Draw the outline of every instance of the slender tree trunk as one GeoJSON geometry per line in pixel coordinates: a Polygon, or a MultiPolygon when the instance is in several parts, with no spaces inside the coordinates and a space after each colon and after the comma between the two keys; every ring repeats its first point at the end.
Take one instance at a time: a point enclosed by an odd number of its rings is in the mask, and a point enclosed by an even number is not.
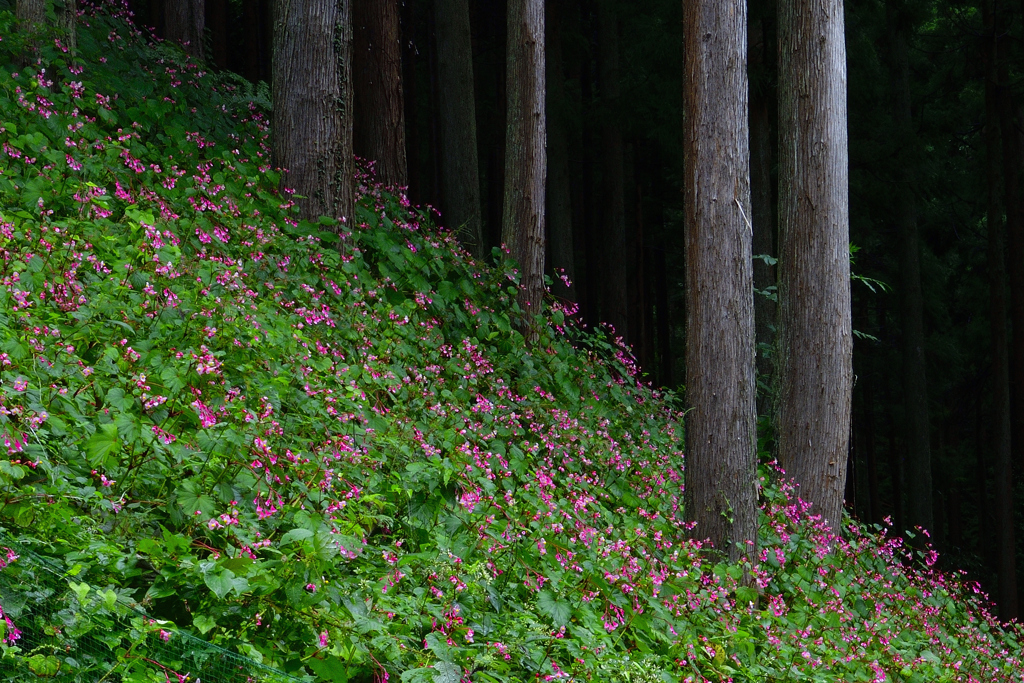
{"type": "Polygon", "coordinates": [[[471,29],[468,0],[436,0],[434,5],[438,67],[438,102],[440,110],[440,155],[443,191],[441,206],[445,223],[457,232],[460,243],[477,258],[481,258],[484,253],[476,120],[476,114],[471,29]]]}
{"type": "Polygon", "coordinates": [[[913,184],[914,179],[915,137],[911,112],[909,56],[908,51],[909,17],[902,7],[890,3],[887,7],[890,82],[892,86],[892,107],[894,139],[897,148],[893,205],[899,239],[899,256],[900,284],[899,293],[902,340],[903,392],[907,451],[906,474],[910,485],[907,491],[907,524],[911,527],[921,527],[934,532],[929,403],[926,375],[925,342],[917,212],[913,184]]]}
{"type": "Polygon", "coordinates": [[[709,538],[716,549],[731,559],[755,557],[757,538],[756,428],[753,287],[751,235],[746,218],[750,212],[747,76],[746,69],[746,4],[744,0],[687,0],[684,4],[684,166],[687,326],[686,361],[687,437],[686,515],[697,524],[693,532],[697,538],[709,538]]]}
{"type": "Polygon", "coordinates": [[[846,61],[842,0],[779,0],[779,109],[780,329],[778,434],[779,460],[785,470],[799,484],[801,497],[813,504],[812,512],[823,517],[837,534],[840,530],[850,425],[852,378],[852,334],[850,289],[846,61]]]}
{"type": "Polygon", "coordinates": [[[181,44],[189,55],[199,59],[204,57],[203,39],[205,27],[205,0],[165,0],[165,39],[181,44]]]}
{"type": "Polygon", "coordinates": [[[570,186],[567,122],[566,80],[563,67],[561,34],[558,8],[561,3],[549,1],[546,8],[547,72],[547,112],[549,139],[548,157],[549,167],[547,194],[548,225],[551,239],[551,261],[555,274],[552,291],[558,297],[572,301],[576,300],[573,234],[573,211],[570,186]],[[566,286],[563,276],[570,284],[566,286]]]}
{"type": "Polygon", "coordinates": [[[1017,617],[1017,599],[1013,513],[1009,383],[1005,288],[1005,268],[1003,248],[1002,215],[999,199],[1000,183],[1000,151],[998,69],[998,39],[994,0],[984,0],[983,11],[986,32],[985,127],[986,165],[989,197],[987,214],[988,240],[987,262],[990,292],[990,322],[992,351],[991,370],[994,414],[992,421],[992,450],[995,460],[995,508],[998,539],[998,603],[1000,619],[1007,620],[1017,617]]]}
{"type": "Polygon", "coordinates": [[[351,221],[354,203],[354,165],[352,149],[352,96],[351,63],[352,37],[350,0],[279,0],[276,4],[274,54],[273,100],[274,160],[276,165],[285,169],[281,186],[296,193],[301,217],[308,219],[329,215],[347,224],[351,221]]]}
{"type": "Polygon", "coordinates": [[[541,314],[544,289],[543,276],[546,237],[544,219],[546,188],[546,130],[545,103],[544,0],[508,0],[507,80],[507,112],[504,211],[502,226],[502,239],[519,265],[520,281],[519,302],[526,318],[526,327],[533,329],[533,316],[541,314]]]}
{"type": "Polygon", "coordinates": [[[624,148],[621,130],[617,118],[621,90],[619,64],[619,24],[613,0],[597,0],[599,47],[599,85],[604,118],[602,129],[602,230],[600,250],[602,255],[600,272],[602,311],[603,320],[615,327],[616,335],[628,340],[627,266],[624,183],[624,148]]]}
{"type": "Polygon", "coordinates": [[[356,154],[375,163],[376,179],[387,186],[404,187],[408,185],[402,79],[401,38],[397,0],[350,0],[352,4],[354,45],[353,64],[354,104],[353,143],[356,154]]]}

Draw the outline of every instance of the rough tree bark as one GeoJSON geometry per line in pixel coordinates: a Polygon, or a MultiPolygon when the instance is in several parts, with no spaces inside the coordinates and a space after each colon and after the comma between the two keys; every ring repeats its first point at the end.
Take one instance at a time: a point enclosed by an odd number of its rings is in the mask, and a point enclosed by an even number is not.
{"type": "Polygon", "coordinates": [[[524,312],[526,328],[533,328],[533,316],[540,313],[544,290],[543,277],[546,238],[544,221],[546,190],[546,130],[545,103],[544,0],[508,0],[507,77],[507,117],[505,155],[504,207],[502,226],[502,239],[519,265],[520,279],[519,303],[524,312]]]}
{"type": "Polygon", "coordinates": [[[1013,515],[1008,340],[1006,318],[1007,314],[1005,292],[1006,269],[1004,260],[1000,190],[1001,139],[999,124],[999,82],[998,77],[999,31],[994,0],[986,0],[983,4],[983,19],[986,37],[984,44],[985,84],[985,138],[988,193],[987,222],[988,237],[987,262],[990,292],[991,368],[991,388],[994,413],[992,420],[992,450],[995,461],[995,508],[997,543],[998,603],[999,615],[1002,620],[1015,619],[1018,613],[1015,558],[1015,545],[1013,515]]]}
{"type": "Polygon", "coordinates": [[[899,297],[902,338],[902,378],[907,449],[906,476],[910,486],[907,491],[906,524],[935,532],[933,516],[930,415],[926,371],[923,297],[920,269],[920,245],[914,182],[915,133],[912,121],[908,38],[910,17],[902,3],[889,3],[886,8],[888,31],[888,63],[892,93],[893,136],[896,144],[894,212],[899,242],[899,297]]]}
{"type": "Polygon", "coordinates": [[[850,428],[852,383],[852,332],[850,290],[846,63],[842,0],[779,0],[779,218],[780,224],[779,293],[780,315],[778,372],[779,397],[777,434],[780,464],[799,485],[799,496],[813,504],[812,512],[823,517],[836,533],[840,530],[850,428]]]}
{"type": "Polygon", "coordinates": [[[188,54],[201,60],[204,56],[203,38],[205,26],[205,0],[165,0],[165,39],[181,44],[188,54]]]}
{"type": "Polygon", "coordinates": [[[599,0],[597,5],[599,52],[598,58],[600,95],[604,118],[601,129],[602,143],[602,161],[601,274],[601,307],[603,320],[614,327],[617,336],[629,339],[628,321],[627,258],[624,177],[624,149],[622,132],[617,119],[617,112],[621,95],[619,60],[619,23],[613,0],[599,0]]]}
{"type": "Polygon", "coordinates": [[[356,155],[375,162],[376,179],[388,186],[406,187],[408,183],[402,78],[401,35],[397,0],[350,0],[352,5],[354,47],[353,62],[354,104],[354,147],[356,155]]]}
{"type": "Polygon", "coordinates": [[[55,2],[56,20],[57,27],[64,35],[64,45],[73,55],[77,50],[77,0],[59,0],[55,2]]]}
{"type": "Polygon", "coordinates": [[[46,4],[45,0],[17,0],[16,7],[16,17],[19,27],[23,30],[36,30],[45,22],[46,14],[46,4]]]}
{"type": "MultiPolygon", "coordinates": [[[[45,22],[45,11],[46,5],[45,0],[17,0],[15,11],[18,29],[19,31],[32,34],[40,30],[45,22]]],[[[17,60],[19,66],[23,67],[35,61],[37,57],[38,47],[36,40],[32,39],[27,47],[17,60]]]]}
{"type": "Polygon", "coordinates": [[[686,268],[686,396],[688,404],[686,514],[695,523],[694,536],[710,539],[716,550],[734,560],[741,557],[753,558],[756,552],[757,526],[756,430],[753,286],[750,215],[747,70],[746,65],[746,4],[744,0],[687,0],[684,4],[684,185],[686,268]]]}
{"type": "Polygon", "coordinates": [[[468,0],[435,0],[434,8],[438,65],[438,104],[440,111],[440,150],[443,194],[441,203],[442,217],[446,225],[456,230],[461,244],[477,258],[484,256],[480,187],[471,29],[468,0]]]}
{"type": "Polygon", "coordinates": [[[351,61],[352,37],[350,0],[279,0],[275,5],[273,97],[274,163],[283,169],[282,186],[302,196],[296,200],[303,218],[313,219],[323,215],[337,218],[345,224],[351,220],[354,201],[354,163],[352,149],[352,106],[351,61]]]}

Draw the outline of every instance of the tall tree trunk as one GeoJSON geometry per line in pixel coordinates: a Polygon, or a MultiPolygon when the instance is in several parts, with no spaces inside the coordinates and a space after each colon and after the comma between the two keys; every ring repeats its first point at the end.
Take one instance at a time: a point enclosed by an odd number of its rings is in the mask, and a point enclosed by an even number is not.
{"type": "Polygon", "coordinates": [[[296,200],[303,218],[312,219],[325,215],[337,218],[345,224],[352,220],[354,201],[354,163],[352,149],[352,99],[351,66],[352,34],[350,0],[279,0],[275,5],[275,22],[273,96],[274,163],[285,169],[281,186],[302,196],[296,200]]]}
{"type": "Polygon", "coordinates": [[[684,183],[687,326],[686,350],[687,448],[686,515],[697,524],[693,532],[697,538],[709,538],[716,549],[731,559],[755,557],[757,538],[756,428],[753,287],[751,235],[746,219],[750,212],[747,74],[746,69],[746,4],[744,0],[687,0],[684,4],[684,183]]]}
{"type": "Polygon", "coordinates": [[[440,112],[440,156],[443,192],[441,205],[444,222],[457,232],[460,243],[478,259],[484,255],[476,118],[476,113],[471,30],[468,0],[436,0],[434,5],[438,67],[438,101],[440,112]]]}
{"type": "Polygon", "coordinates": [[[181,44],[188,54],[201,60],[204,56],[203,40],[205,27],[205,0],[165,0],[165,39],[181,44]]]}
{"type": "MultiPolygon", "coordinates": [[[[33,34],[41,30],[45,22],[46,15],[45,10],[46,5],[45,0],[17,0],[16,7],[16,18],[19,31],[26,33],[33,34]]],[[[23,67],[37,60],[38,45],[34,37],[17,61],[19,66],[23,67]]]]}
{"type": "Polygon", "coordinates": [[[603,319],[614,327],[617,336],[628,339],[627,264],[624,181],[624,148],[621,129],[618,122],[618,110],[621,91],[619,64],[619,24],[613,0],[598,0],[599,70],[599,86],[604,119],[602,127],[602,221],[600,278],[601,288],[601,307],[603,319]]]}
{"type": "Polygon", "coordinates": [[[852,340],[850,287],[846,62],[842,0],[779,0],[779,111],[780,329],[778,434],[779,462],[799,485],[799,496],[813,504],[812,513],[822,516],[837,534],[840,530],[850,427],[852,378],[852,340]]]}
{"type": "Polygon", "coordinates": [[[376,179],[387,186],[407,187],[408,183],[402,79],[401,38],[397,0],[350,0],[352,4],[354,45],[353,64],[354,104],[353,143],[356,154],[375,163],[376,179]]]}
{"type": "Polygon", "coordinates": [[[932,493],[931,438],[928,391],[927,387],[918,219],[914,191],[916,147],[911,107],[908,43],[910,19],[904,7],[889,2],[887,11],[890,81],[892,85],[892,108],[894,141],[897,148],[893,205],[899,239],[899,260],[900,280],[899,296],[902,333],[902,375],[907,454],[906,473],[910,486],[907,490],[907,524],[911,527],[921,527],[934,532],[932,493]]]}
{"type": "Polygon", "coordinates": [[[543,274],[546,239],[544,217],[546,190],[546,128],[545,103],[544,0],[508,0],[507,79],[507,109],[505,181],[502,239],[519,265],[520,281],[519,302],[525,316],[525,326],[533,330],[533,316],[540,314],[544,291],[543,274]]]}
{"type": "Polygon", "coordinates": [[[998,35],[994,0],[984,0],[983,17],[987,39],[985,43],[985,135],[988,200],[987,218],[988,240],[987,262],[990,292],[990,321],[992,353],[991,365],[992,393],[994,413],[992,421],[992,450],[995,460],[995,509],[998,540],[998,603],[1000,619],[1007,620],[1017,617],[1017,599],[1013,513],[1009,383],[1005,288],[1006,274],[1003,249],[1002,214],[999,200],[1000,188],[1000,132],[999,128],[998,35]]]}
{"type": "MultiPolygon", "coordinates": [[[[755,257],[753,264],[754,289],[767,294],[776,283],[775,269],[769,260],[775,256],[774,234],[775,227],[772,184],[772,154],[777,142],[773,136],[771,109],[773,103],[770,88],[763,73],[769,62],[767,33],[763,19],[750,29],[750,105],[749,109],[750,143],[752,250],[755,257]]],[[[756,294],[754,298],[756,366],[758,376],[764,386],[771,387],[772,383],[777,312],[775,301],[765,294],[756,294]]],[[[772,405],[771,390],[758,393],[758,414],[770,416],[772,405]]]]}
{"type": "Polygon", "coordinates": [[[559,9],[562,3],[549,1],[546,7],[547,72],[546,77],[547,86],[548,152],[549,169],[547,193],[548,224],[550,233],[551,263],[555,272],[552,291],[558,297],[572,301],[576,300],[573,234],[573,211],[570,186],[567,120],[566,82],[562,58],[562,35],[559,9]],[[566,285],[562,277],[571,284],[566,285]]]}
{"type": "Polygon", "coordinates": [[[16,5],[16,19],[21,30],[38,30],[45,23],[46,15],[46,4],[45,0],[17,0],[16,5]]]}
{"type": "Polygon", "coordinates": [[[77,0],[62,0],[55,5],[57,29],[64,35],[64,45],[73,55],[77,50],[77,0]]]}

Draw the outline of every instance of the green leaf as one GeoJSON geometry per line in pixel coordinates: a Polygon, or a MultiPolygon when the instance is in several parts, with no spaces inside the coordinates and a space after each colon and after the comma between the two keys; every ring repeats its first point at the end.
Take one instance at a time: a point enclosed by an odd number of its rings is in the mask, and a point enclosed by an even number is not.
{"type": "Polygon", "coordinates": [[[200,633],[204,635],[214,628],[216,627],[216,620],[208,615],[198,615],[193,620],[193,625],[200,633]]]}
{"type": "Polygon", "coordinates": [[[69,585],[76,595],[80,603],[84,603],[86,596],[90,593],[91,588],[88,584],[84,583],[69,582],[69,585]]]}
{"type": "Polygon", "coordinates": [[[460,667],[450,662],[443,661],[438,661],[432,668],[439,672],[432,676],[434,683],[460,683],[461,679],[461,671],[460,667]]]}
{"type": "Polygon", "coordinates": [[[746,586],[739,586],[736,590],[736,601],[738,605],[745,607],[750,604],[757,605],[759,597],[758,593],[754,588],[746,586]]]}
{"type": "Polygon", "coordinates": [[[308,661],[309,668],[315,673],[318,678],[335,683],[345,683],[349,680],[347,663],[334,656],[329,656],[322,659],[313,658],[308,661]]]}
{"type": "Polygon", "coordinates": [[[280,540],[280,545],[287,545],[296,541],[302,540],[313,536],[314,532],[305,528],[294,528],[286,533],[280,540]]]}
{"type": "Polygon", "coordinates": [[[84,446],[89,464],[96,468],[110,466],[112,456],[116,455],[120,446],[117,427],[114,423],[101,424],[96,432],[87,440],[84,446]]]}
{"type": "Polygon", "coordinates": [[[31,672],[37,676],[47,678],[56,676],[60,669],[61,665],[60,660],[51,655],[35,654],[28,658],[28,665],[31,672]]]}
{"type": "Polygon", "coordinates": [[[124,390],[118,387],[113,387],[106,393],[106,402],[110,405],[118,410],[122,411],[126,409],[126,405],[130,406],[132,399],[129,397],[126,402],[126,398],[124,390]]]}
{"type": "Polygon", "coordinates": [[[229,570],[223,570],[215,573],[211,572],[204,575],[204,583],[216,594],[218,598],[223,600],[234,587],[234,574],[229,570]]]}
{"type": "Polygon", "coordinates": [[[572,613],[571,607],[568,602],[556,599],[549,591],[541,591],[538,595],[537,602],[538,607],[542,612],[550,617],[555,626],[563,626],[568,623],[571,617],[572,613]]]}

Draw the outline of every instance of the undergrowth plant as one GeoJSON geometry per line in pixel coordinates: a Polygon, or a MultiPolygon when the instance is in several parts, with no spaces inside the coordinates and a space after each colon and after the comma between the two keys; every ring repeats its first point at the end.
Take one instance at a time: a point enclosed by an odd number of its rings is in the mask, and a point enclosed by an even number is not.
{"type": "MultiPolygon", "coordinates": [[[[516,329],[514,266],[500,250],[491,266],[474,260],[405,198],[362,175],[355,225],[299,221],[271,163],[267,111],[236,79],[209,73],[174,48],[149,46],[116,7],[84,15],[74,58],[51,36],[27,68],[13,66],[30,46],[13,31],[13,14],[0,11],[0,523],[21,544],[65,567],[80,610],[98,609],[109,598],[138,605],[159,624],[173,624],[260,662],[309,680],[430,682],[555,680],[650,681],[1023,681],[1018,628],[1000,628],[977,592],[929,569],[935,559],[854,524],[841,540],[830,536],[771,465],[762,467],[762,539],[757,566],[723,564],[693,540],[684,520],[682,418],[673,396],[642,383],[627,349],[602,331],[581,330],[569,308],[552,303],[532,345],[516,329]]],[[[95,681],[101,665],[66,657],[61,624],[8,601],[3,618],[0,670],[95,681]],[[44,642],[28,651],[18,635],[32,627],[44,642]]],[[[187,673],[160,659],[144,629],[99,675],[125,681],[184,682],[187,673]]],[[[11,550],[0,573],[21,562],[11,550]]]]}

